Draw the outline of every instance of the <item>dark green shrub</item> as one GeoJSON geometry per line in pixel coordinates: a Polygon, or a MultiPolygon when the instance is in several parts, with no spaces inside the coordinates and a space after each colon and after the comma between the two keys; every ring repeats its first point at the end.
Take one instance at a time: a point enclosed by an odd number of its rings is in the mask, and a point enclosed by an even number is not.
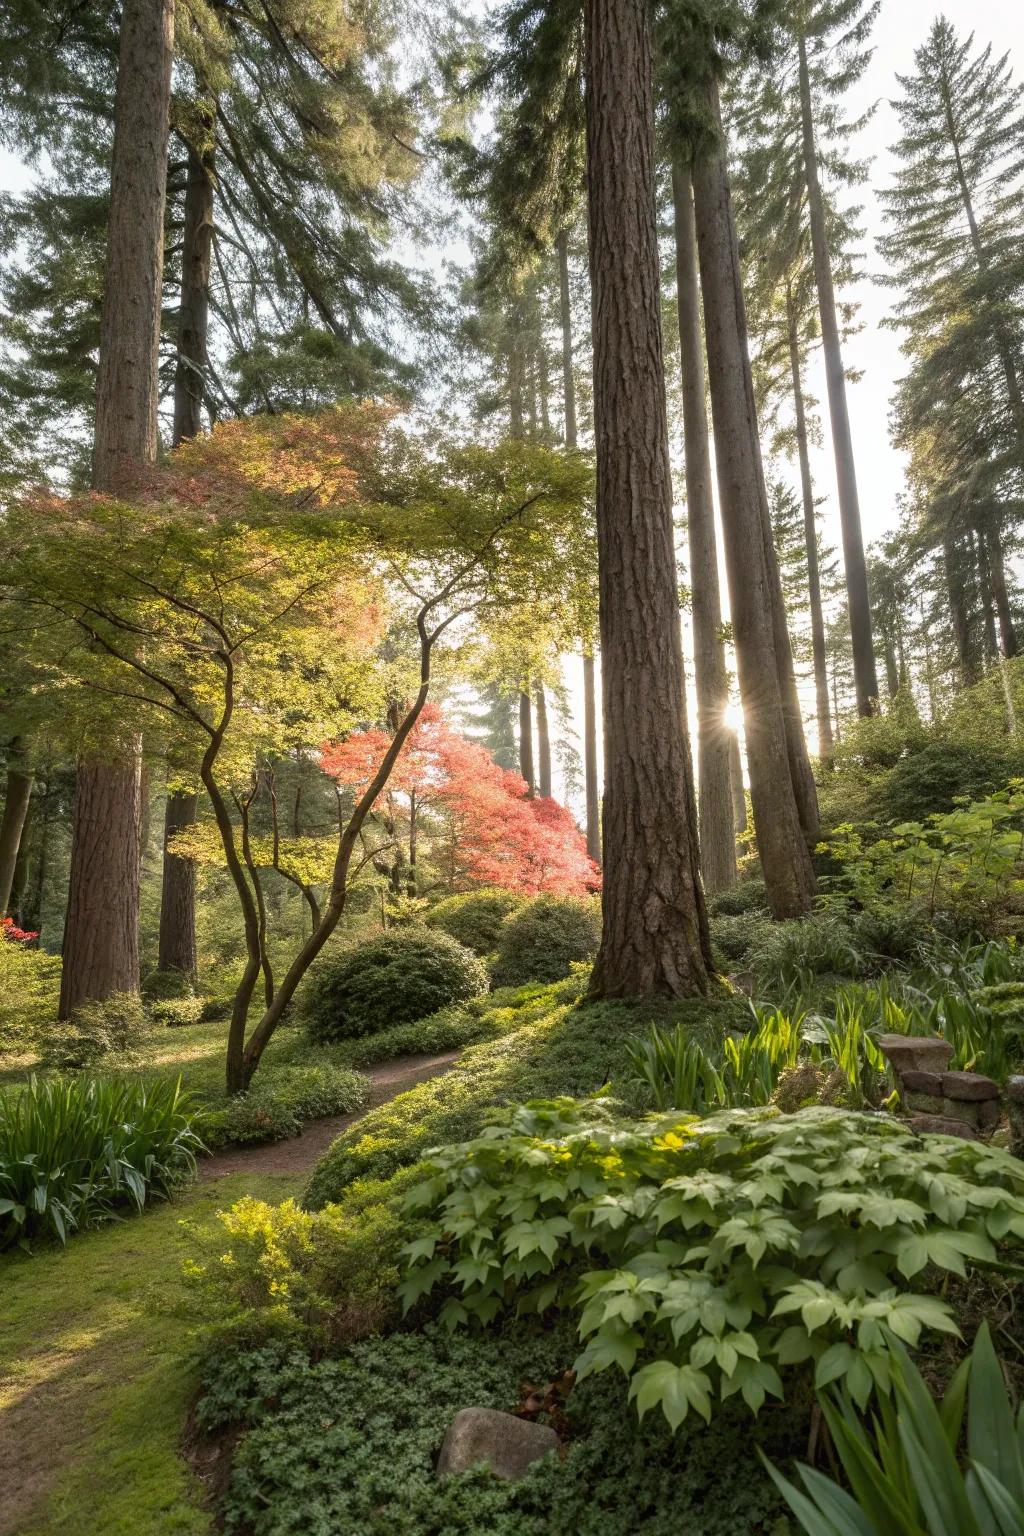
{"type": "Polygon", "coordinates": [[[488,989],[487,972],[479,958],[444,932],[417,927],[403,927],[341,952],[320,963],[310,975],[301,997],[300,1014],[313,1041],[328,1041],[359,1037],[431,1015],[450,1005],[480,995],[488,989]]]}
{"type": "Polygon", "coordinates": [[[495,887],[457,894],[443,900],[426,914],[424,921],[428,926],[439,928],[478,955],[485,956],[496,950],[505,920],[524,905],[525,898],[515,892],[495,887]]]}
{"type": "Polygon", "coordinates": [[[782,1505],[753,1454],[758,1445],[774,1460],[786,1459],[806,1443],[806,1414],[766,1415],[754,1426],[727,1405],[711,1427],[672,1436],[653,1414],[640,1426],[630,1422],[622,1378],[617,1372],[581,1383],[566,1399],[566,1454],[539,1462],[519,1482],[507,1482],[481,1469],[439,1480],[433,1471],[445,1431],[456,1411],[472,1403],[509,1411],[521,1402],[523,1382],[544,1384],[561,1376],[574,1350],[569,1330],[506,1329],[482,1339],[452,1336],[430,1325],[415,1334],[400,1333],[355,1344],[340,1358],[312,1363],[305,1354],[277,1343],[249,1354],[223,1355],[207,1364],[198,1420],[207,1431],[250,1424],[236,1451],[224,1506],[225,1530],[260,1536],[303,1536],[316,1531],[338,1536],[481,1536],[761,1536],[776,1529],[782,1505]]]}
{"type": "Polygon", "coordinates": [[[736,917],[757,911],[768,913],[768,905],[765,882],[761,876],[751,876],[740,880],[729,888],[708,897],[707,904],[709,915],[713,917],[736,917]]]}
{"type": "Polygon", "coordinates": [[[751,951],[759,945],[772,921],[770,914],[757,908],[734,915],[725,914],[714,916],[710,919],[710,930],[716,958],[725,962],[724,969],[742,965],[747,959],[751,951]]]}
{"type": "Polygon", "coordinates": [[[232,1098],[206,1115],[203,1121],[203,1135],[209,1146],[242,1145],[287,1139],[300,1134],[304,1121],[353,1112],[365,1103],[369,1087],[367,1079],[348,1067],[325,1061],[262,1066],[258,1071],[249,1090],[232,1098]]]}
{"type": "Polygon", "coordinates": [[[494,1022],[494,1015],[472,1004],[455,1006],[411,1023],[397,1025],[357,1040],[340,1042],[335,1050],[345,1061],[356,1067],[366,1067],[404,1056],[420,1054],[437,1055],[462,1048],[501,1032],[494,1022]]]}
{"type": "Polygon", "coordinates": [[[582,899],[542,894],[528,901],[520,911],[506,921],[501,933],[493,975],[495,986],[520,985],[531,981],[552,982],[568,977],[573,963],[591,961],[596,957],[601,931],[600,905],[596,899],[582,899]]]}
{"type": "Polygon", "coordinates": [[[116,1066],[139,1061],[150,1030],[150,1021],[138,994],[121,993],[102,1001],[88,1002],[77,1009],[70,1020],[50,1023],[41,1031],[39,1056],[45,1065],[62,1070],[93,1068],[107,1061],[116,1066]]]}
{"type": "Polygon", "coordinates": [[[156,970],[151,972],[143,979],[140,991],[145,1002],[150,1003],[193,997],[195,991],[192,978],[180,970],[156,970]]]}
{"type": "Polygon", "coordinates": [[[974,801],[982,799],[1003,788],[1010,779],[1020,774],[1024,766],[1020,754],[975,742],[966,744],[943,741],[934,741],[898,760],[884,784],[876,792],[877,814],[880,820],[898,822],[926,820],[928,815],[950,812],[959,796],[974,801]]]}
{"type": "Polygon", "coordinates": [[[98,1224],[127,1204],[141,1210],[149,1197],[167,1195],[175,1185],[193,1173],[201,1144],[191,1128],[191,1106],[177,1082],[164,1080],[148,1084],[135,1079],[33,1079],[26,1086],[0,1093],[0,1249],[44,1233],[64,1241],[73,1231],[98,1224]]]}

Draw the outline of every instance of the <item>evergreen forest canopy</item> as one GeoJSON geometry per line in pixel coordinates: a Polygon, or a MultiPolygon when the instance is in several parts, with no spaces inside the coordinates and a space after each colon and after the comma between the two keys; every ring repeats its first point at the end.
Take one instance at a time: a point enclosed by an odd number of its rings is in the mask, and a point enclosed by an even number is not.
{"type": "MultiPolygon", "coordinates": [[[[384,1530],[407,1478],[418,1502],[406,1530],[541,1532],[544,1508],[576,1531],[604,1458],[625,1457],[603,1531],[682,1529],[704,1497],[673,1460],[684,1420],[710,1420],[755,1490],[710,1503],[706,1532],[775,1530],[785,1507],[811,1532],[880,1531],[862,1468],[902,1480],[886,1532],[943,1535],[890,1411],[865,1418],[874,1393],[928,1416],[934,1383],[948,1384],[947,1423],[1012,1349],[1024,1205],[1015,1083],[1024,1060],[1024,661],[1024,63],[956,14],[923,16],[911,64],[885,78],[895,137],[880,171],[864,84],[885,62],[886,0],[499,0],[478,9],[312,0],[10,0],[0,30],[0,149],[20,173],[0,212],[0,1251],[56,1242],[184,1188],[207,1152],[287,1141],[307,1123],[376,1108],[301,1165],[311,1183],[233,1186],[188,1266],[206,1363],[196,1431],[239,1434],[220,1518],[228,1531],[384,1530]],[[413,1402],[405,1429],[380,1418],[369,1471],[321,1488],[323,1402],[344,1356],[357,1415],[369,1382],[436,1373],[454,1412],[470,1390],[572,1444],[567,1482],[431,1493],[436,1414],[413,1402]],[[829,1430],[835,1485],[765,1473],[728,1428],[740,1402],[755,1415],[809,1367],[829,1430]],[[850,400],[874,389],[861,305],[880,289],[902,359],[887,413],[904,485],[880,516],[850,400]],[[904,1082],[901,1037],[928,1036],[945,1065],[904,1082]],[[308,1461],[284,1462],[279,1414],[309,1435],[308,1461]],[[912,1359],[923,1336],[938,1353],[925,1386],[912,1359]],[[665,1443],[632,1423],[660,1408],[665,1443]],[[545,1318],[541,1347],[520,1316],[545,1318]]],[[[985,1460],[974,1431],[931,1444],[980,1533],[1024,1531],[1021,1456],[985,1460]]],[[[775,1463],[803,1450],[776,1427],[762,1444],[775,1463]]],[[[178,1388],[194,1366],[169,1353],[178,1388]]]]}

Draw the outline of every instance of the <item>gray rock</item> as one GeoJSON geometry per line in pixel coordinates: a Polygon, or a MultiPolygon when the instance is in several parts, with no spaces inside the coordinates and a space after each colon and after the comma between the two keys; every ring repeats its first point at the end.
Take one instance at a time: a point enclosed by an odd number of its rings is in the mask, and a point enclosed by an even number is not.
{"type": "Polygon", "coordinates": [[[558,1448],[559,1440],[554,1430],[504,1412],[482,1407],[472,1407],[458,1411],[447,1432],[438,1458],[437,1473],[438,1477],[464,1471],[483,1463],[497,1476],[513,1481],[521,1479],[532,1464],[558,1448]]]}
{"type": "Polygon", "coordinates": [[[1010,1101],[1016,1103],[1024,1103],[1024,1076],[1019,1075],[1015,1075],[1008,1078],[1006,1086],[1007,1096],[1010,1101]]]}
{"type": "Polygon", "coordinates": [[[993,1080],[980,1074],[963,1071],[951,1071],[942,1075],[942,1093],[945,1098],[967,1102],[979,1102],[999,1098],[1000,1089],[993,1080]]]}
{"type": "Polygon", "coordinates": [[[992,1099],[982,1102],[979,1106],[979,1124],[982,1129],[990,1130],[999,1124],[1002,1116],[1002,1109],[1001,1102],[997,1099],[992,1099]]]}
{"type": "Polygon", "coordinates": [[[897,1074],[901,1076],[905,1072],[944,1072],[953,1053],[953,1046],[940,1037],[918,1037],[896,1034],[882,1034],[877,1039],[878,1047],[889,1060],[897,1074]]]}
{"type": "Polygon", "coordinates": [[[902,1087],[908,1092],[933,1097],[941,1098],[943,1093],[943,1078],[945,1074],[935,1071],[908,1070],[901,1072],[902,1087]]]}
{"type": "MultiPolygon", "coordinates": [[[[903,1102],[908,1111],[912,1112],[942,1114],[943,1098],[940,1090],[938,1093],[904,1091],[903,1102]]],[[[941,1074],[919,1073],[911,1075],[941,1081],[941,1074]]],[[[906,1082],[904,1078],[904,1087],[906,1090],[906,1082]]]]}
{"type": "Polygon", "coordinates": [[[966,1121],[947,1118],[943,1115],[913,1115],[909,1122],[912,1129],[919,1134],[939,1134],[953,1136],[969,1140],[979,1140],[977,1133],[966,1121]]]}

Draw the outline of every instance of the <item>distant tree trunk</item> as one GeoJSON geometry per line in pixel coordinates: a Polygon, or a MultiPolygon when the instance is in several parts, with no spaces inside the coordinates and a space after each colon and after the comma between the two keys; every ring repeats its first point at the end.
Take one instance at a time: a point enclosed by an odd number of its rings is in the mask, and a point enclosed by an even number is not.
{"type": "Polygon", "coordinates": [[[748,821],[745,784],[738,735],[734,732],[730,732],[730,779],[733,807],[733,819],[737,838],[747,831],[748,821]]]}
{"type": "Polygon", "coordinates": [[[998,619],[1001,653],[1006,660],[1015,657],[1018,653],[1017,641],[1008,592],[1002,541],[997,527],[989,522],[985,533],[993,596],[998,619]]]}
{"type": "Polygon", "coordinates": [[[599,589],[605,754],[603,927],[590,989],[595,996],[691,995],[706,992],[711,968],[710,943],[698,866],[696,812],[685,720],[685,698],[663,371],[656,213],[651,49],[647,9],[642,0],[587,0],[585,16],[587,151],[597,487],[599,589]]]}
{"type": "Polygon", "coordinates": [[[804,163],[815,276],[837,477],[838,495],[849,609],[857,706],[860,715],[870,715],[877,705],[878,691],[872,635],[869,589],[845,379],[823,196],[820,185],[810,82],[805,39],[799,36],[799,71],[804,163]]]}
{"type": "Polygon", "coordinates": [[[552,798],[552,760],[546,694],[543,684],[538,682],[534,691],[534,698],[537,724],[538,788],[541,798],[552,798]]]}
{"type": "MultiPolygon", "coordinates": [[[[583,655],[584,739],[584,770],[586,813],[586,839],[588,855],[596,865],[601,863],[600,796],[598,774],[596,685],[596,670],[592,651],[585,645],[583,655]]],[[[562,348],[565,446],[571,451],[577,448],[577,421],[567,235],[564,230],[559,234],[556,245],[558,259],[562,348]]]]}
{"type": "Polygon", "coordinates": [[[979,592],[982,612],[986,663],[993,664],[1000,654],[990,568],[987,548],[982,530],[976,528],[972,530],[971,538],[975,553],[977,567],[979,592]]]}
{"type": "MultiPolygon", "coordinates": [[[[800,915],[809,909],[814,893],[814,877],[793,776],[777,646],[775,572],[770,566],[757,428],[747,349],[738,251],[727,176],[724,142],[720,141],[694,168],[694,191],[716,456],[733,629],[744,712],[746,751],[758,849],[773,915],[780,918],[800,915]]],[[[717,89],[709,88],[709,108],[717,118],[717,89]]]]}
{"type": "Polygon", "coordinates": [[[889,630],[885,628],[881,632],[886,675],[887,691],[890,700],[894,699],[899,691],[899,676],[896,653],[892,636],[889,630]]]}
{"type": "Polygon", "coordinates": [[[509,389],[509,428],[512,439],[521,440],[525,435],[524,404],[525,362],[521,340],[521,318],[518,305],[512,307],[510,322],[514,332],[509,355],[508,385],[509,389]]]}
{"type": "Polygon", "coordinates": [[[698,806],[701,865],[706,890],[717,893],[736,882],[736,851],[730,763],[731,734],[725,716],[728,703],[728,679],[723,636],[705,388],[698,266],[690,168],[675,164],[672,173],[675,225],[676,271],[681,362],[688,534],[694,639],[694,672],[698,710],[698,806]]]}
{"type": "MultiPolygon", "coordinates": [[[[101,321],[92,486],[98,491],[128,496],[157,453],[158,356],[163,268],[163,236],[174,12],[174,0],[124,0],[121,22],[105,282],[101,321]]],[[[119,762],[108,763],[97,754],[83,757],[78,767],[59,1015],[65,1019],[83,1002],[139,988],[138,929],[140,866],[141,765],[138,748],[119,762]]]]}
{"type": "Polygon", "coordinates": [[[536,782],[533,751],[531,698],[528,689],[522,689],[519,696],[519,752],[520,772],[527,785],[529,795],[534,796],[536,792],[536,782]]]}
{"type": "Polygon", "coordinates": [[[166,801],[164,827],[164,844],[158,968],[162,971],[178,971],[194,978],[197,971],[197,954],[195,926],[196,867],[194,861],[171,852],[169,846],[175,835],[193,825],[196,819],[198,795],[169,790],[166,801]]]}
{"type": "Polygon", "coordinates": [[[418,879],[417,868],[418,846],[418,803],[415,785],[410,790],[409,798],[410,808],[409,840],[408,845],[408,863],[407,894],[414,899],[418,894],[418,879]]]}
{"type": "MultiPolygon", "coordinates": [[[[202,152],[189,145],[183,231],[182,270],[174,393],[174,447],[201,432],[208,357],[209,295],[215,193],[212,147],[202,152]]],[[[164,854],[159,934],[159,969],[180,971],[194,978],[197,966],[195,926],[196,872],[194,862],[167,852],[173,836],[195,822],[198,806],[197,794],[169,789],[165,805],[164,854]]]]}
{"type": "Polygon", "coordinates": [[[826,653],[825,629],[821,598],[815,502],[811,469],[795,305],[787,286],[787,323],[798,454],[801,482],[807,566],[819,758],[829,764],[834,753],[826,653]]]}
{"type": "Polygon", "coordinates": [[[981,669],[971,635],[969,611],[963,565],[963,554],[952,536],[947,536],[944,542],[944,564],[952,627],[961,677],[964,686],[969,686],[980,680],[981,669]]]}
{"type": "Polygon", "coordinates": [[[5,797],[3,815],[0,821],[0,916],[7,915],[10,905],[15,873],[33,787],[33,775],[27,768],[22,752],[21,739],[15,738],[9,745],[5,797]]]}

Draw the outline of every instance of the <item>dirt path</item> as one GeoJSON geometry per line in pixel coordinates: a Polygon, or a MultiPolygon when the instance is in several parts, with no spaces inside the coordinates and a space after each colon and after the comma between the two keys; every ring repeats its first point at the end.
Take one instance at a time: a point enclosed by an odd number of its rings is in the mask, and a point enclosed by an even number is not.
{"type": "Polygon", "coordinates": [[[193,1385],[181,1362],[182,1218],[201,1225],[214,1222],[216,1210],[254,1192],[273,1202],[300,1192],[305,1176],[334,1138],[369,1110],[454,1065],[459,1052],[434,1056],[408,1056],[369,1071],[373,1091],[363,1110],[310,1123],[300,1137],[285,1142],[227,1151],[201,1162],[198,1179],[175,1200],[122,1222],[74,1237],[65,1249],[43,1248],[36,1256],[6,1255],[0,1283],[0,1536],[202,1536],[209,1536],[210,1520],[180,1453],[180,1440],[193,1385]]]}
{"type": "Polygon", "coordinates": [[[201,1162],[199,1172],[200,1180],[206,1181],[251,1170],[260,1173],[296,1173],[309,1170],[336,1137],[370,1110],[451,1067],[458,1059],[460,1052],[453,1051],[436,1056],[410,1055],[368,1070],[372,1088],[368,1103],[359,1111],[309,1122],[299,1137],[254,1147],[229,1149],[201,1162]]]}

